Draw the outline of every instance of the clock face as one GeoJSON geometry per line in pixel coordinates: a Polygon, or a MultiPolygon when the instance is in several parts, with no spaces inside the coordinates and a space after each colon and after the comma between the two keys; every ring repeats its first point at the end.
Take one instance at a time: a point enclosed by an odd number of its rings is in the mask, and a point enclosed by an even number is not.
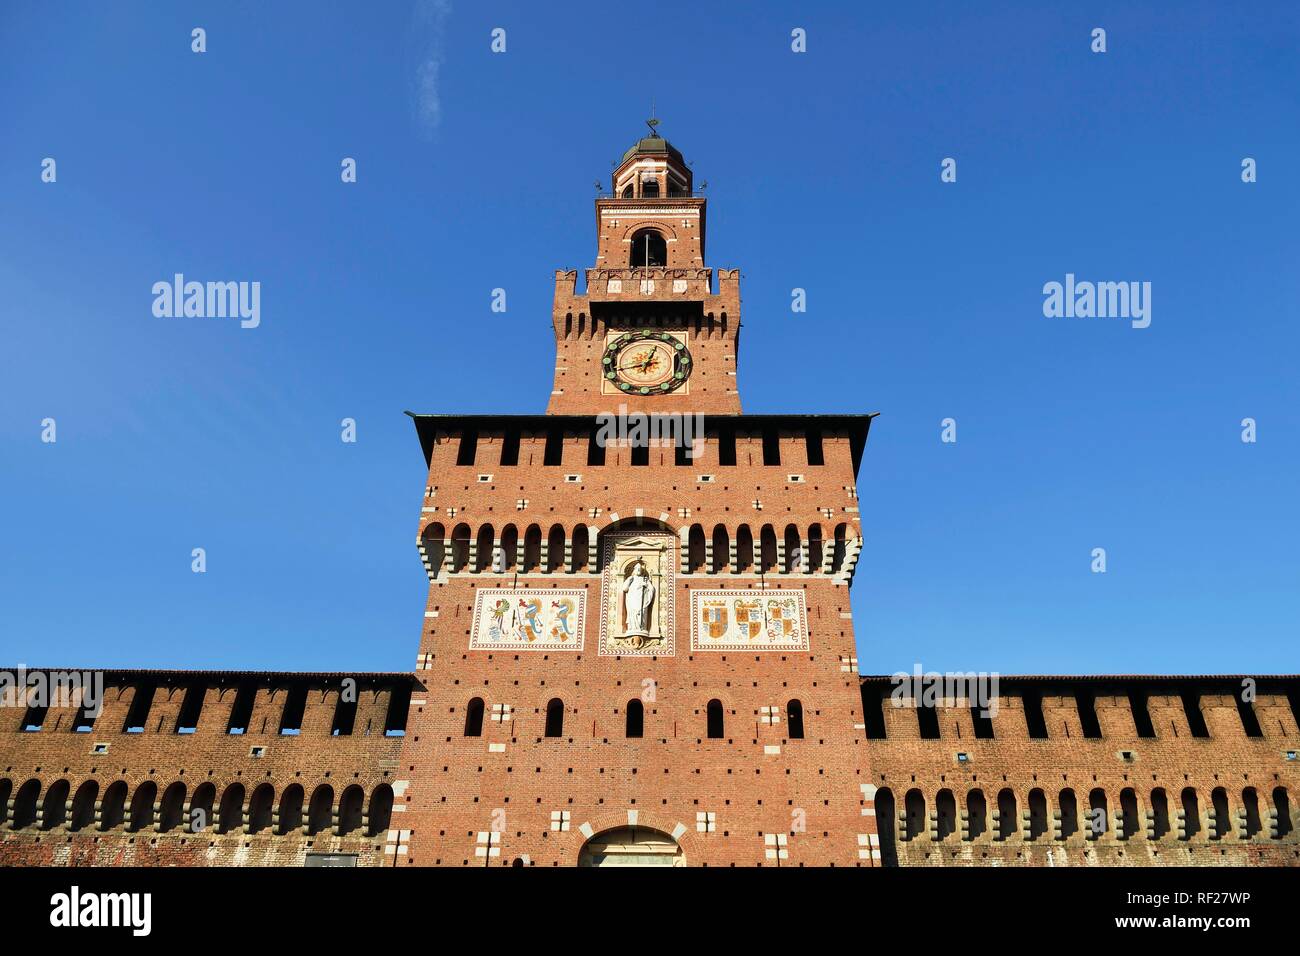
{"type": "Polygon", "coordinates": [[[679,337],[670,333],[655,331],[626,332],[609,340],[602,361],[602,374],[608,383],[621,392],[638,395],[666,394],[682,386],[690,375],[693,360],[686,345],[679,337]]]}

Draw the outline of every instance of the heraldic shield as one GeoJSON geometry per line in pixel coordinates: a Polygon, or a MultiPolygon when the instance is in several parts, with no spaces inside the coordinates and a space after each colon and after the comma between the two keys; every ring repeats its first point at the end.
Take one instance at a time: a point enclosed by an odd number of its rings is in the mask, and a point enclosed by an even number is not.
{"type": "Polygon", "coordinates": [[[804,592],[792,590],[761,590],[746,588],[691,591],[691,649],[701,651],[754,651],[807,652],[809,648],[804,592]]]}

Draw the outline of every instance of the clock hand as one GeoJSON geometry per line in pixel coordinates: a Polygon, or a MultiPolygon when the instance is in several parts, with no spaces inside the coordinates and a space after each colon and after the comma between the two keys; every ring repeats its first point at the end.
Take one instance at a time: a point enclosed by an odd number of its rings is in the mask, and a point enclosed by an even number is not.
{"type": "Polygon", "coordinates": [[[618,366],[616,370],[635,369],[643,371],[654,361],[654,357],[652,353],[647,359],[639,360],[627,365],[618,366]]]}

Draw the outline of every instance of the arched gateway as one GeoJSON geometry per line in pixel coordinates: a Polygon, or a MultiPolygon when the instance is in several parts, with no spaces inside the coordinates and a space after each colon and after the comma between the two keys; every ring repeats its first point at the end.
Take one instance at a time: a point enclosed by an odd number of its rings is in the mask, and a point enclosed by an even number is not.
{"type": "Polygon", "coordinates": [[[674,867],[686,867],[686,858],[681,848],[672,836],[657,830],[641,827],[624,827],[604,831],[596,834],[584,845],[579,855],[578,866],[585,867],[626,866],[635,867],[667,866],[674,867]]]}

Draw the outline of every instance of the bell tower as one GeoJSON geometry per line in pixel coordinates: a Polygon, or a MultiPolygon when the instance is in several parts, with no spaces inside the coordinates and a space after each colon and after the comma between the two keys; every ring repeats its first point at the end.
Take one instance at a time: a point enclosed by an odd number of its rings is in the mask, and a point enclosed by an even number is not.
{"type": "Polygon", "coordinates": [[[553,312],[557,361],[548,414],[591,414],[616,411],[622,405],[630,412],[740,414],[736,377],[740,298],[738,270],[719,269],[715,286],[713,271],[705,266],[706,199],[695,191],[693,173],[680,151],[656,132],[651,120],[651,135],[640,139],[627,150],[611,174],[611,192],[596,198],[597,263],[585,272],[585,293],[579,295],[577,271],[557,271],[553,312]]]}
{"type": "Polygon", "coordinates": [[[595,199],[596,259],[579,293],[577,271],[557,272],[553,310],[557,365],[547,415],[413,415],[428,468],[416,544],[430,580],[417,667],[420,681],[394,787],[401,821],[393,857],[408,865],[871,865],[870,779],[860,765],[864,727],[848,592],[861,545],[856,479],[871,419],[864,415],[742,415],[736,380],[740,296],[737,270],[711,270],[705,263],[705,201],[682,154],[660,135],[634,142],[614,168],[609,193],[595,199]]]}

